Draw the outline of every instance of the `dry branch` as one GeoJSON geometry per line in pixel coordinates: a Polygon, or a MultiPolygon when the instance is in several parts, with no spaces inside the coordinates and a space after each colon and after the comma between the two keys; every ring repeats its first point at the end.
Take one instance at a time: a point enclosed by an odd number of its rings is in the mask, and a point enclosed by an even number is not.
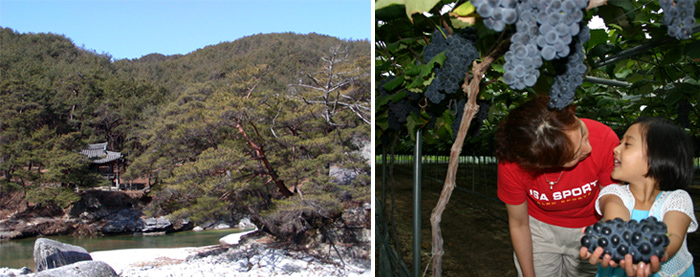
{"type": "Polygon", "coordinates": [[[472,77],[470,83],[468,73],[462,88],[468,98],[464,108],[462,120],[455,141],[452,146],[450,156],[445,182],[439,199],[432,213],[430,218],[432,230],[432,251],[433,277],[441,276],[441,260],[444,253],[442,233],[439,225],[442,219],[442,215],[454,189],[459,156],[471,122],[480,107],[475,103],[479,93],[479,86],[483,75],[492,62],[505,53],[509,45],[509,40],[502,40],[498,45],[480,64],[475,62],[472,66],[472,77]]]}

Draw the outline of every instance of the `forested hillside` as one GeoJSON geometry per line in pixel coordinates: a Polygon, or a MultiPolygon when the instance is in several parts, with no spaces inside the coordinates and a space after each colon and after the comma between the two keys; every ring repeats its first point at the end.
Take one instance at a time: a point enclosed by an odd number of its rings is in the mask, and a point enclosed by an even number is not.
{"type": "MultiPolygon", "coordinates": [[[[89,160],[78,151],[90,143],[107,142],[109,150],[122,151],[126,167],[121,180],[148,179],[151,202],[145,213],[151,216],[164,215],[199,222],[248,215],[275,235],[295,238],[337,216],[345,208],[370,202],[369,162],[360,153],[370,142],[370,45],[368,41],[348,41],[317,34],[260,34],[205,47],[188,54],[168,56],[153,53],[134,60],[113,60],[109,55],[79,48],[67,37],[53,34],[20,34],[8,28],[0,28],[0,190],[3,195],[16,195],[13,208],[24,210],[44,206],[67,208],[81,196],[75,189],[104,186],[107,182],[89,168],[89,160]],[[331,177],[330,171],[339,172],[346,178],[331,177]]],[[[0,209],[10,206],[5,199],[0,209]]]]}

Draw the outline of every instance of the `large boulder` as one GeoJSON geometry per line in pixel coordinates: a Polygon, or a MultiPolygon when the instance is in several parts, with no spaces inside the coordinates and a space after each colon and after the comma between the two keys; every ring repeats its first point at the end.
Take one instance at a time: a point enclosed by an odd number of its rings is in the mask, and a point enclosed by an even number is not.
{"type": "Polygon", "coordinates": [[[141,232],[143,228],[144,224],[143,220],[141,218],[142,212],[137,209],[122,209],[116,213],[105,217],[106,224],[103,225],[100,231],[106,234],[113,234],[130,233],[141,232]]]}
{"type": "Polygon", "coordinates": [[[83,277],[88,276],[111,277],[116,277],[118,276],[114,269],[106,263],[102,261],[82,261],[52,269],[39,272],[33,276],[38,277],[52,277],[56,276],[65,277],[83,277]]]}
{"type": "Polygon", "coordinates": [[[141,231],[144,233],[155,232],[167,232],[173,230],[173,225],[168,218],[164,216],[161,216],[157,218],[152,217],[148,218],[143,221],[143,227],[141,231]]]}
{"type": "Polygon", "coordinates": [[[43,238],[39,238],[35,241],[33,253],[34,259],[37,272],[38,272],[71,264],[81,261],[88,261],[93,259],[86,250],[81,247],[63,243],[54,240],[43,238]]]}
{"type": "Polygon", "coordinates": [[[81,194],[81,199],[73,204],[68,214],[72,218],[78,218],[84,221],[90,222],[100,220],[113,214],[123,209],[137,208],[141,207],[147,203],[148,198],[143,195],[137,194],[131,194],[120,191],[88,190],[81,194]]]}

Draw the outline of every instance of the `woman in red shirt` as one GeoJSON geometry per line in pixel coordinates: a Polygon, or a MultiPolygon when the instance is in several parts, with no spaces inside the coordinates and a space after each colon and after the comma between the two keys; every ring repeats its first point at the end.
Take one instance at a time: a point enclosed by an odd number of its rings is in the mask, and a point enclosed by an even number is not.
{"type": "Polygon", "coordinates": [[[597,121],[575,117],[575,106],[569,106],[561,110],[548,109],[549,96],[539,96],[514,109],[499,125],[496,132],[496,156],[499,160],[498,171],[498,196],[507,206],[510,233],[514,251],[515,264],[520,276],[595,276],[597,267],[579,258],[581,229],[600,220],[595,211],[595,201],[601,188],[612,183],[611,174],[614,165],[612,151],[619,143],[619,139],[612,129],[597,121]]]}

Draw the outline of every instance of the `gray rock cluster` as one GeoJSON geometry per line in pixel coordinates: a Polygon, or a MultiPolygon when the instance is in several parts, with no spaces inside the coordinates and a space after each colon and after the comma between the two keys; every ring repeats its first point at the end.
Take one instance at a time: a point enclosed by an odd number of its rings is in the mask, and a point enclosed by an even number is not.
{"type": "Polygon", "coordinates": [[[33,256],[37,273],[32,274],[31,270],[25,267],[21,269],[12,269],[4,268],[0,269],[0,277],[28,275],[39,277],[53,277],[57,276],[64,277],[82,277],[89,276],[116,277],[118,276],[112,267],[106,263],[101,261],[93,261],[91,256],[84,248],[44,238],[39,238],[35,240],[33,256]]]}
{"type": "Polygon", "coordinates": [[[44,215],[27,217],[13,216],[7,219],[0,220],[0,240],[6,240],[41,236],[74,234],[91,236],[96,235],[126,234],[133,233],[153,234],[174,232],[192,229],[193,225],[189,220],[183,220],[172,221],[165,217],[145,217],[143,213],[144,204],[142,200],[129,197],[125,192],[90,190],[81,195],[81,200],[74,203],[70,210],[65,215],[63,212],[44,215]]]}

